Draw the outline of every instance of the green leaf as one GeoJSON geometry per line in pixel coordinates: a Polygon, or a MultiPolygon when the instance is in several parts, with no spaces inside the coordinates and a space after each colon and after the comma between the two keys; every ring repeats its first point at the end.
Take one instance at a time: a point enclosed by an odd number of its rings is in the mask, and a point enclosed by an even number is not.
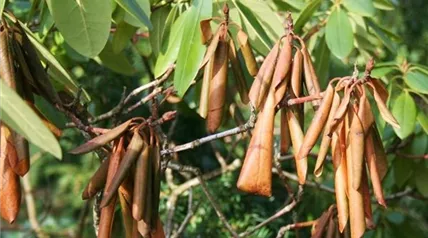
{"type": "Polygon", "coordinates": [[[25,137],[29,141],[41,149],[51,154],[60,160],[62,157],[61,149],[58,142],[52,133],[48,130],[40,119],[26,103],[21,99],[17,93],[10,88],[0,79],[0,119],[15,131],[25,137]]]}
{"type": "Polygon", "coordinates": [[[407,85],[414,90],[421,93],[428,94],[428,75],[422,71],[416,70],[411,70],[406,74],[404,78],[407,85]]]}
{"type": "Polygon", "coordinates": [[[354,37],[352,31],[352,27],[348,16],[344,10],[337,6],[332,12],[328,20],[326,27],[326,42],[329,48],[334,55],[339,58],[342,59],[346,57],[350,54],[353,49],[354,45],[354,37]]]}
{"type": "Polygon", "coordinates": [[[179,8],[175,7],[172,10],[168,7],[162,7],[154,12],[151,16],[151,21],[153,25],[153,27],[150,33],[149,39],[151,43],[152,49],[155,57],[157,57],[159,53],[162,41],[163,33],[165,28],[167,27],[171,27],[171,25],[166,24],[167,22],[168,24],[167,19],[169,16],[168,12],[172,11],[174,12],[170,15],[175,15],[178,9],[179,8]]]}
{"type": "Polygon", "coordinates": [[[411,95],[407,91],[403,91],[397,98],[394,102],[393,108],[392,109],[392,113],[397,120],[400,126],[400,129],[394,128],[395,133],[402,139],[406,138],[412,133],[415,126],[416,119],[417,113],[416,105],[411,95]]]}
{"type": "Polygon", "coordinates": [[[296,19],[294,25],[294,31],[297,33],[301,33],[304,26],[314,14],[317,10],[321,4],[321,0],[312,0],[307,3],[307,4],[296,19]]]}
{"type": "Polygon", "coordinates": [[[286,0],[288,1],[282,0],[273,0],[273,3],[276,5],[277,9],[277,10],[286,12],[287,11],[301,11],[301,9],[305,6],[304,1],[294,0],[286,0]]]}
{"type": "Polygon", "coordinates": [[[116,0],[117,4],[125,10],[129,15],[125,15],[125,21],[130,24],[138,27],[145,26],[150,30],[152,29],[152,25],[150,21],[150,2],[147,0],[116,0]]]}
{"type": "Polygon", "coordinates": [[[374,0],[373,4],[375,8],[377,8],[383,10],[390,11],[395,9],[394,5],[388,0],[374,0]]]}
{"type": "Polygon", "coordinates": [[[422,165],[417,167],[415,172],[414,175],[415,184],[417,189],[424,197],[428,197],[428,182],[427,184],[428,178],[428,168],[422,165]]]}
{"type": "Polygon", "coordinates": [[[428,133],[428,116],[422,111],[424,110],[419,110],[418,112],[417,119],[419,123],[425,132],[427,135],[428,133]]]}
{"type": "Polygon", "coordinates": [[[369,27],[373,30],[375,34],[389,50],[393,53],[397,52],[396,51],[396,47],[392,40],[391,39],[385,32],[382,28],[378,26],[375,22],[370,19],[367,19],[367,23],[369,27]]]}
{"type": "Polygon", "coordinates": [[[178,17],[176,21],[172,25],[171,31],[167,38],[162,39],[162,45],[156,63],[155,67],[154,74],[156,78],[160,77],[170,66],[172,64],[176,61],[180,48],[183,37],[183,34],[187,16],[190,11],[186,11],[178,17]]]}
{"type": "MultiPolygon", "coordinates": [[[[23,24],[20,21],[19,23],[25,31],[31,43],[32,43],[36,50],[40,59],[47,65],[49,65],[48,73],[51,79],[51,80],[55,81],[55,85],[61,85],[62,89],[76,96],[79,89],[72,76],[68,72],[50,52],[43,44],[39,42],[35,35],[23,24]]],[[[87,92],[84,89],[82,95],[85,102],[90,101],[90,98],[87,92]]]]}
{"type": "Polygon", "coordinates": [[[183,96],[198,72],[200,64],[205,52],[205,47],[201,41],[201,33],[199,25],[201,20],[211,17],[212,11],[212,0],[194,0],[191,7],[188,10],[189,12],[186,18],[185,26],[183,33],[183,37],[179,51],[176,66],[174,78],[174,84],[179,96],[183,96]]]}
{"type": "Polygon", "coordinates": [[[413,168],[413,161],[404,158],[399,157],[395,158],[393,164],[394,174],[395,184],[400,190],[403,186],[409,179],[412,175],[413,171],[412,166],[413,168]]]}
{"type": "Polygon", "coordinates": [[[137,28],[129,24],[124,21],[122,21],[116,25],[116,30],[113,35],[112,43],[113,51],[114,53],[118,53],[122,51],[128,44],[135,33],[137,29],[137,28]]]}
{"type": "Polygon", "coordinates": [[[248,35],[251,43],[254,49],[260,53],[266,55],[270,50],[272,46],[272,43],[269,37],[257,18],[254,14],[252,9],[250,9],[246,6],[240,1],[232,0],[239,13],[242,20],[242,26],[244,30],[248,35]]]}
{"type": "Polygon", "coordinates": [[[326,43],[325,36],[323,36],[319,41],[318,45],[314,50],[315,63],[315,67],[316,73],[320,81],[320,86],[325,89],[328,83],[328,76],[330,57],[330,51],[326,43]]]}
{"type": "Polygon", "coordinates": [[[0,0],[0,17],[2,14],[5,6],[6,0],[0,0]]]}
{"type": "Polygon", "coordinates": [[[105,47],[99,55],[99,59],[100,60],[96,59],[97,62],[114,71],[121,74],[131,76],[135,74],[135,69],[132,65],[129,60],[123,52],[118,53],[114,53],[112,44],[109,40],[105,46],[105,47]]]}
{"type": "Polygon", "coordinates": [[[48,7],[55,21],[55,25],[59,30],[68,44],[78,52],[83,55],[89,57],[93,57],[99,54],[108,40],[111,25],[110,20],[112,11],[110,1],[98,0],[63,0],[59,1],[55,0],[47,0],[48,7]]]}
{"type": "Polygon", "coordinates": [[[379,63],[375,64],[375,68],[372,70],[371,75],[376,78],[379,78],[387,75],[395,71],[399,71],[399,68],[395,62],[381,62],[383,63],[379,63]]]}
{"type": "Polygon", "coordinates": [[[277,40],[280,36],[284,35],[284,29],[283,24],[280,18],[277,13],[272,10],[266,2],[257,0],[246,0],[241,2],[247,9],[251,9],[251,11],[257,19],[260,24],[265,31],[269,39],[269,42],[273,42],[277,40]]]}
{"type": "Polygon", "coordinates": [[[362,16],[373,16],[375,12],[375,9],[372,0],[344,0],[343,3],[346,8],[351,12],[353,12],[362,16]]]}

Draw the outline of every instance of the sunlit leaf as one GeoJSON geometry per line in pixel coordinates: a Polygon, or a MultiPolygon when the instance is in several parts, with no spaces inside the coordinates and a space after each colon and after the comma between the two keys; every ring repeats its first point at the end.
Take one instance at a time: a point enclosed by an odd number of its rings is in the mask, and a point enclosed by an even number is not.
{"type": "Polygon", "coordinates": [[[20,98],[18,94],[6,85],[3,80],[0,79],[0,119],[15,131],[23,136],[39,148],[51,154],[57,158],[62,160],[62,153],[58,142],[53,134],[48,130],[40,119],[26,103],[20,98]]]}
{"type": "Polygon", "coordinates": [[[345,11],[339,7],[336,7],[332,12],[328,20],[326,27],[326,42],[331,52],[337,57],[342,59],[346,57],[350,54],[353,49],[354,45],[354,38],[350,21],[345,11]]]}
{"type": "Polygon", "coordinates": [[[427,135],[428,133],[428,117],[423,110],[419,110],[418,112],[417,119],[419,123],[427,135]]]}
{"type": "Polygon", "coordinates": [[[244,30],[248,35],[254,49],[262,54],[267,54],[272,46],[272,42],[266,32],[253,12],[253,10],[244,5],[241,1],[234,0],[233,2],[236,7],[237,8],[241,18],[244,30]]]}
{"type": "Polygon", "coordinates": [[[346,8],[351,12],[357,13],[358,15],[365,16],[373,16],[375,12],[375,9],[372,0],[344,0],[343,3],[346,8]]]}
{"type": "Polygon", "coordinates": [[[392,109],[392,113],[397,120],[401,128],[394,128],[394,130],[399,137],[403,139],[410,135],[413,131],[415,126],[416,121],[417,113],[416,105],[411,95],[406,90],[399,95],[395,101],[392,109]]]}
{"type": "Polygon", "coordinates": [[[168,7],[163,7],[153,12],[151,16],[151,21],[153,25],[153,27],[151,31],[150,30],[150,35],[149,37],[153,52],[155,57],[157,57],[159,53],[162,42],[163,37],[164,29],[168,27],[171,27],[171,25],[167,25],[167,19],[169,16],[170,11],[173,18],[175,17],[173,16],[177,11],[177,7],[173,8],[172,10],[168,7]]]}
{"type": "Polygon", "coordinates": [[[295,19],[294,27],[294,31],[298,33],[302,30],[304,26],[309,20],[317,10],[321,4],[321,0],[310,0],[301,12],[299,16],[295,19]]]}
{"type": "Polygon", "coordinates": [[[391,39],[380,26],[378,26],[375,22],[370,19],[367,19],[367,23],[369,27],[373,30],[375,34],[390,51],[394,53],[396,52],[396,46],[391,39]]]}
{"type": "Polygon", "coordinates": [[[201,41],[201,32],[199,26],[201,20],[203,19],[210,18],[212,13],[212,0],[194,0],[186,18],[185,27],[183,31],[183,37],[178,54],[174,78],[174,84],[179,96],[183,96],[189,87],[192,81],[195,77],[199,69],[200,64],[205,52],[205,47],[201,41]]]}
{"type": "Polygon", "coordinates": [[[374,0],[373,3],[374,7],[382,10],[390,11],[395,9],[394,5],[388,0],[374,0]]]}
{"type": "Polygon", "coordinates": [[[428,94],[428,75],[422,71],[416,70],[412,70],[408,72],[407,73],[404,78],[407,85],[414,90],[421,93],[428,94]]]}
{"type": "Polygon", "coordinates": [[[112,10],[110,1],[107,2],[102,0],[82,0],[78,1],[74,0],[63,0],[59,1],[55,0],[46,0],[50,11],[55,21],[55,25],[59,30],[68,44],[81,54],[88,57],[93,57],[98,55],[104,47],[107,41],[109,35],[111,22],[111,14],[112,10]]]}
{"type": "Polygon", "coordinates": [[[178,17],[172,26],[171,31],[168,37],[163,39],[160,51],[156,63],[155,67],[154,74],[156,78],[161,76],[168,68],[172,64],[176,61],[180,48],[183,37],[183,34],[186,21],[186,17],[190,11],[186,11],[178,17]]]}
{"type": "Polygon", "coordinates": [[[147,0],[116,0],[117,4],[123,8],[129,15],[125,15],[125,16],[124,20],[128,23],[130,24],[138,27],[145,26],[149,29],[152,29],[152,25],[150,21],[150,2],[147,0]]]}

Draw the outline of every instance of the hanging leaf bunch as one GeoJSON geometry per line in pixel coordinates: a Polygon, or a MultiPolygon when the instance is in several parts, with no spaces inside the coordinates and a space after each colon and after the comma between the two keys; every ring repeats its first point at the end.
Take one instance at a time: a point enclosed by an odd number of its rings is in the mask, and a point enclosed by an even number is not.
{"type": "MultiPolygon", "coordinates": [[[[48,129],[58,138],[62,132],[53,124],[35,107],[33,93],[40,95],[53,104],[60,104],[60,100],[46,73],[34,48],[19,22],[7,21],[3,18],[0,22],[0,61],[2,65],[0,68],[0,77],[7,87],[15,91],[37,115],[48,129]]],[[[0,211],[3,218],[10,223],[14,222],[18,214],[21,201],[21,190],[19,180],[19,176],[23,176],[28,172],[30,165],[29,144],[26,138],[22,135],[14,131],[5,123],[0,121],[0,143],[1,147],[0,164],[0,211]]]]}
{"type": "MultiPolygon", "coordinates": [[[[164,237],[163,230],[158,211],[159,206],[161,173],[160,140],[158,135],[150,124],[151,121],[143,118],[133,118],[70,151],[71,154],[83,154],[98,149],[109,150],[109,145],[113,145],[109,158],[105,160],[94,174],[85,188],[82,195],[83,200],[89,199],[95,196],[99,192],[103,191],[102,200],[100,205],[101,213],[98,235],[98,237],[110,237],[116,207],[116,203],[120,203],[125,229],[128,237],[133,237],[139,234],[144,237],[164,237]]],[[[171,117],[171,113],[165,113],[162,119],[167,120],[171,117]]]]}
{"type": "Polygon", "coordinates": [[[200,23],[202,34],[202,42],[208,45],[206,52],[201,64],[204,70],[199,109],[199,114],[207,120],[207,130],[212,133],[216,131],[221,126],[226,100],[227,82],[229,62],[234,76],[236,88],[239,93],[242,102],[246,105],[249,101],[248,94],[248,89],[240,63],[238,53],[242,54],[249,73],[254,77],[258,71],[258,67],[246,34],[236,23],[230,21],[229,16],[229,8],[225,2],[223,9],[224,19],[212,18],[204,20],[200,23]],[[232,35],[228,28],[232,26],[240,28],[236,36],[239,45],[239,51],[237,51],[232,35]],[[209,23],[213,20],[220,20],[218,28],[214,34],[209,23]]]}

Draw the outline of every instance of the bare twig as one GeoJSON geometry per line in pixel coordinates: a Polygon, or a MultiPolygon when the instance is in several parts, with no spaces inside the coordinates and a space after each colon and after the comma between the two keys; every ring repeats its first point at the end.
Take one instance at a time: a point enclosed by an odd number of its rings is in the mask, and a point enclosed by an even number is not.
{"type": "Polygon", "coordinates": [[[257,230],[263,227],[269,223],[277,219],[287,213],[293,210],[297,205],[303,193],[303,186],[299,185],[299,190],[295,199],[292,199],[292,201],[280,210],[270,217],[260,223],[254,227],[240,234],[239,233],[239,237],[246,237],[248,236],[257,230]]]}
{"type": "Polygon", "coordinates": [[[281,227],[277,235],[277,238],[282,238],[287,231],[294,229],[299,229],[301,228],[313,226],[316,221],[315,219],[314,221],[310,221],[302,222],[291,224],[281,227]]]}
{"type": "Polygon", "coordinates": [[[37,235],[37,237],[44,238],[49,236],[43,232],[39,223],[37,217],[36,207],[34,198],[32,194],[32,187],[29,178],[29,173],[27,173],[22,179],[22,183],[24,188],[25,198],[27,209],[28,216],[30,223],[31,227],[37,235]]]}
{"type": "Polygon", "coordinates": [[[188,209],[187,214],[180,226],[176,233],[171,237],[176,238],[180,237],[181,233],[183,233],[186,227],[190,221],[190,219],[194,216],[195,212],[198,208],[200,204],[200,202],[194,206],[193,205],[193,194],[192,189],[189,189],[188,204],[188,209]]]}
{"type": "Polygon", "coordinates": [[[197,168],[189,166],[179,164],[179,163],[171,161],[168,165],[168,167],[174,170],[182,172],[188,172],[194,174],[199,182],[203,191],[208,199],[211,205],[215,211],[220,220],[226,228],[231,234],[235,238],[239,237],[238,235],[233,229],[226,219],[224,215],[221,211],[218,204],[217,203],[209,191],[207,186],[205,183],[204,178],[201,174],[200,170],[197,168]]]}
{"type": "Polygon", "coordinates": [[[201,145],[208,142],[225,137],[245,132],[253,128],[255,124],[256,119],[256,115],[254,110],[252,110],[252,113],[249,120],[243,125],[236,127],[232,129],[215,134],[195,140],[182,145],[179,145],[169,149],[162,150],[161,153],[162,156],[186,150],[192,149],[201,145]]]}

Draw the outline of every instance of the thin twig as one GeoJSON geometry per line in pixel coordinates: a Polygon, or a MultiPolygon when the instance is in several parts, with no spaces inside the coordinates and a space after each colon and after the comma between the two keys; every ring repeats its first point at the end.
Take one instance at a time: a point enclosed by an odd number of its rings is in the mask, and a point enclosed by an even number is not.
{"type": "Polygon", "coordinates": [[[22,182],[24,190],[26,204],[28,216],[28,218],[30,222],[31,228],[33,229],[37,236],[41,238],[48,237],[48,235],[43,232],[39,223],[37,217],[36,207],[34,198],[32,194],[32,188],[31,183],[29,179],[29,173],[28,173],[22,178],[22,182]]]}
{"type": "Polygon", "coordinates": [[[186,150],[192,149],[210,141],[237,134],[248,131],[249,130],[253,128],[254,128],[256,117],[255,113],[252,109],[252,113],[249,120],[243,125],[236,127],[232,129],[215,134],[195,140],[182,145],[179,145],[169,149],[162,150],[161,153],[162,156],[186,150]]]}
{"type": "Polygon", "coordinates": [[[199,169],[194,167],[182,165],[176,162],[171,161],[168,165],[168,167],[174,170],[182,172],[188,172],[194,174],[199,182],[203,191],[208,199],[211,205],[215,211],[220,220],[226,228],[231,234],[235,238],[239,237],[237,233],[236,233],[228,222],[224,215],[221,211],[219,206],[209,191],[207,185],[206,185],[203,177],[199,169]]]}
{"type": "Polygon", "coordinates": [[[277,219],[287,213],[293,210],[297,205],[303,193],[303,186],[299,185],[299,190],[297,194],[297,197],[294,199],[287,205],[270,217],[260,223],[254,227],[240,234],[239,237],[246,237],[248,236],[257,230],[263,227],[269,223],[277,219]]]}
{"type": "Polygon", "coordinates": [[[277,238],[282,238],[287,231],[294,229],[299,229],[301,228],[313,226],[316,221],[315,219],[314,221],[298,222],[300,223],[289,224],[285,226],[281,227],[277,235],[277,238]]]}
{"type": "Polygon", "coordinates": [[[183,233],[188,224],[193,216],[194,216],[195,212],[198,208],[201,203],[200,202],[193,206],[193,194],[192,189],[189,189],[188,204],[188,209],[187,214],[180,226],[176,233],[171,237],[176,238],[180,237],[181,233],[183,233]]]}

